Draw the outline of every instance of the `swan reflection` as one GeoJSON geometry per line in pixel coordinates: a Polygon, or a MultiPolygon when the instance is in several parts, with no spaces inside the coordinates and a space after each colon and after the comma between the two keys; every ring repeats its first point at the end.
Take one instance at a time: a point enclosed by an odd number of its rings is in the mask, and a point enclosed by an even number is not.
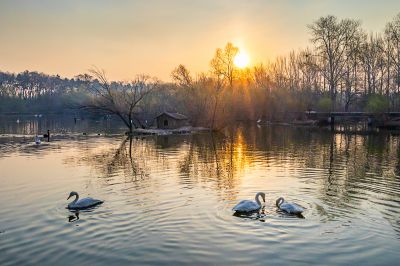
{"type": "Polygon", "coordinates": [[[70,211],[70,215],[68,215],[68,222],[71,223],[75,222],[79,220],[79,211],[70,211]]]}

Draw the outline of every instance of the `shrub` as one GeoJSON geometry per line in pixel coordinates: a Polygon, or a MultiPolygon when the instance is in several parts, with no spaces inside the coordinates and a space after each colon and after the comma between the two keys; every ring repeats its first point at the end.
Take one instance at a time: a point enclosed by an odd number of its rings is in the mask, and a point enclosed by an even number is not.
{"type": "Polygon", "coordinates": [[[330,98],[325,96],[326,97],[321,98],[318,103],[318,107],[319,111],[327,112],[331,111],[332,103],[331,99],[330,98]]]}
{"type": "Polygon", "coordinates": [[[388,101],[385,96],[379,95],[372,95],[368,97],[367,103],[365,109],[365,111],[370,112],[374,112],[378,113],[379,112],[383,112],[387,111],[389,105],[388,101]]]}

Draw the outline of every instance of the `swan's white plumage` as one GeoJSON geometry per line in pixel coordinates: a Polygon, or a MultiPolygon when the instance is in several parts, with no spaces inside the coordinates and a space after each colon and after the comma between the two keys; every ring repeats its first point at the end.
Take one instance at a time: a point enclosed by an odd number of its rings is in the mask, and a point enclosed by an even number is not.
{"type": "Polygon", "coordinates": [[[261,205],[259,205],[255,202],[250,200],[243,200],[235,206],[234,206],[232,210],[234,211],[241,212],[247,212],[256,211],[260,209],[261,207],[261,205]]]}
{"type": "Polygon", "coordinates": [[[276,202],[277,207],[281,210],[287,213],[292,214],[301,214],[303,211],[304,213],[304,208],[303,208],[297,204],[293,203],[286,202],[284,199],[285,198],[280,197],[276,202]]]}
{"type": "Polygon", "coordinates": [[[104,202],[100,200],[91,198],[91,197],[84,198],[79,200],[79,196],[77,192],[71,192],[68,198],[68,199],[73,196],[76,196],[75,200],[72,202],[68,204],[68,209],[84,209],[92,207],[100,204],[104,202]]]}
{"type": "Polygon", "coordinates": [[[258,211],[261,207],[261,203],[258,198],[260,196],[262,196],[264,203],[265,201],[265,194],[261,192],[258,192],[255,197],[255,201],[247,200],[243,200],[236,205],[234,206],[232,210],[236,212],[251,212],[258,211]]]}

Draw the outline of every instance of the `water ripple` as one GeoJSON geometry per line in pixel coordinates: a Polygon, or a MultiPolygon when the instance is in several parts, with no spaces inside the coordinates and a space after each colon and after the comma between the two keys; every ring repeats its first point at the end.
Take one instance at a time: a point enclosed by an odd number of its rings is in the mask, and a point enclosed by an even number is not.
{"type": "Polygon", "coordinates": [[[380,136],[355,136],[337,135],[326,132],[309,132],[287,127],[264,127],[255,129],[250,127],[226,133],[226,137],[207,134],[137,138],[133,139],[131,150],[124,136],[99,136],[94,133],[83,136],[78,132],[69,135],[55,134],[55,141],[38,147],[30,143],[30,135],[0,135],[0,265],[50,264],[120,264],[231,264],[277,265],[298,264],[387,264],[395,264],[400,257],[397,251],[400,245],[400,180],[398,176],[398,137],[391,137],[392,141],[383,150],[380,144],[373,147],[373,139],[380,136]],[[266,205],[262,212],[246,216],[235,216],[230,209],[242,199],[252,199],[258,191],[266,192],[266,205]],[[66,199],[70,191],[79,191],[80,195],[104,199],[104,204],[86,211],[72,212],[65,208],[68,203],[66,199]],[[275,200],[281,196],[306,208],[303,217],[291,216],[276,209],[275,200]]]}

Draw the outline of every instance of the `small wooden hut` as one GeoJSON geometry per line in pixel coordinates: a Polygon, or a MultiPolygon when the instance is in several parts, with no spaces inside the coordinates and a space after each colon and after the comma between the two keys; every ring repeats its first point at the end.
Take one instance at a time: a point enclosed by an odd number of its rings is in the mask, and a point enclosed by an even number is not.
{"type": "Polygon", "coordinates": [[[164,112],[162,113],[156,117],[156,120],[157,128],[162,129],[173,129],[180,128],[185,126],[189,126],[189,122],[188,118],[184,115],[179,113],[164,112]]]}

